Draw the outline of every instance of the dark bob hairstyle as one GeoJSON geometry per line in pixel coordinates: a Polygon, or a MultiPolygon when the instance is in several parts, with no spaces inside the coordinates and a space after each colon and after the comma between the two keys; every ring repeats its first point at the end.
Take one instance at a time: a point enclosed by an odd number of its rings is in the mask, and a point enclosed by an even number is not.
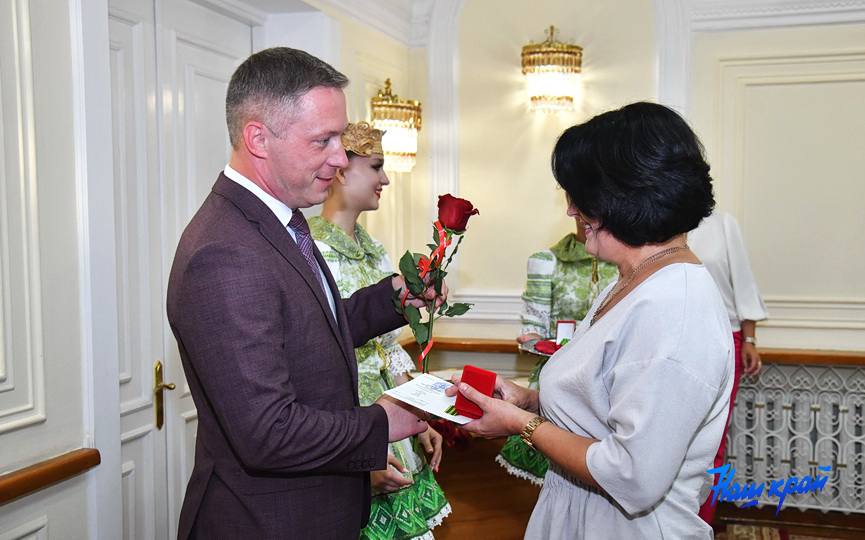
{"type": "Polygon", "coordinates": [[[552,169],[556,180],[566,192],[571,202],[587,217],[600,222],[600,226],[620,241],[631,246],[665,242],[674,236],[694,229],[714,208],[710,169],[703,156],[702,146],[695,134],[677,113],[662,105],[639,102],[597,116],[584,123],[567,129],[558,139],[552,155],[552,169]]]}

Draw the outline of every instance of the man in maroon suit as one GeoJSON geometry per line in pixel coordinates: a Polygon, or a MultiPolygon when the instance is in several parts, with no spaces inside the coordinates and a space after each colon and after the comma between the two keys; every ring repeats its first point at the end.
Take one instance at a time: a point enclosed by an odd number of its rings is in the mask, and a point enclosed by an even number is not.
{"type": "Polygon", "coordinates": [[[348,79],[329,65],[302,51],[277,47],[251,55],[235,72],[228,87],[226,110],[232,153],[229,163],[180,239],[169,279],[167,310],[199,417],[195,461],[180,517],[178,536],[184,538],[356,538],[368,518],[370,494],[369,471],[387,468],[387,444],[427,429],[414,414],[385,397],[370,407],[359,407],[355,347],[406,322],[394,311],[391,296],[405,285],[400,277],[388,278],[342,301],[332,277],[313,243],[300,209],[322,202],[338,168],[348,165],[340,137],[347,123],[344,89],[348,79]]]}

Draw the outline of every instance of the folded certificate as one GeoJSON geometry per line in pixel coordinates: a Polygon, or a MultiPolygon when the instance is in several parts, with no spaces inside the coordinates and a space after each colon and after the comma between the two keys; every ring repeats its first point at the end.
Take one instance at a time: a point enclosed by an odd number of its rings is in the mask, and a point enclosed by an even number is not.
{"type": "Polygon", "coordinates": [[[444,391],[453,384],[429,374],[421,374],[415,378],[390,390],[383,392],[394,398],[424,411],[459,424],[469,423],[472,419],[456,413],[455,404],[456,396],[450,397],[446,396],[444,391]]]}

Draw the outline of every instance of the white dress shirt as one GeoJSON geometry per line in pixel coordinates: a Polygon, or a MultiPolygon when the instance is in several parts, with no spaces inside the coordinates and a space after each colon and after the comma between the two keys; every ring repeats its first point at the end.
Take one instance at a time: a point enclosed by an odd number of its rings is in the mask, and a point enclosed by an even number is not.
{"type": "MultiPolygon", "coordinates": [[[[225,176],[248,190],[263,202],[274,213],[281,224],[286,228],[292,239],[296,242],[296,238],[295,231],[288,224],[293,214],[293,210],[279,200],[269,194],[253,182],[227,164],[224,170],[225,176]]],[[[327,285],[328,282],[323,271],[319,265],[318,269],[328,302],[335,320],[337,320],[333,293],[327,285]]]]}
{"type": "Polygon", "coordinates": [[[733,216],[723,212],[717,212],[704,219],[696,229],[688,233],[688,244],[692,250],[704,264],[716,283],[721,293],[733,332],[741,329],[740,322],[746,320],[760,321],[766,319],[768,314],[750,267],[747,251],[739,228],[733,216]]]}

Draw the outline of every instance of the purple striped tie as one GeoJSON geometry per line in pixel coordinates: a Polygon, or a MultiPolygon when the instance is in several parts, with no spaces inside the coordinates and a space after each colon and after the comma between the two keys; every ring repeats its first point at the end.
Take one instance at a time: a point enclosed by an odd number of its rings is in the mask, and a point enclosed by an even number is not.
{"type": "Polygon", "coordinates": [[[314,256],[313,245],[313,241],[308,224],[301,211],[298,209],[293,211],[292,216],[288,224],[295,232],[297,244],[322,289],[323,292],[327,290],[322,280],[321,272],[318,264],[314,256]]]}

